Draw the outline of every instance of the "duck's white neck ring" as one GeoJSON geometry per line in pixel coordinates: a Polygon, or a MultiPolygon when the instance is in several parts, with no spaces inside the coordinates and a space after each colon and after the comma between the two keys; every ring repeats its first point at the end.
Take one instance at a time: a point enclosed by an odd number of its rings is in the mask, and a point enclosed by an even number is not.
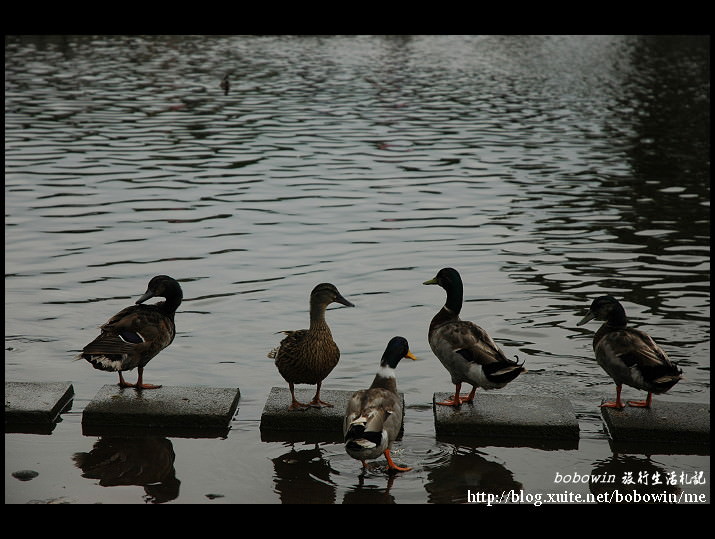
{"type": "Polygon", "coordinates": [[[381,378],[391,379],[395,379],[396,377],[395,373],[395,369],[389,366],[385,365],[381,365],[377,372],[377,376],[381,378]]]}

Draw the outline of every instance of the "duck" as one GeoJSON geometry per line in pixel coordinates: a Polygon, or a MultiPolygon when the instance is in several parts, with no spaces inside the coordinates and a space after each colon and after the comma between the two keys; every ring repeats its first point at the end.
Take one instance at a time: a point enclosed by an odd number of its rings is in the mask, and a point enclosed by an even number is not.
{"type": "Polygon", "coordinates": [[[176,333],[175,322],[175,313],[183,298],[182,288],[175,279],[166,275],[157,275],[150,280],[146,292],[137,299],[134,305],[127,307],[116,314],[100,327],[101,332],[99,336],[85,346],[76,359],[86,359],[95,369],[118,372],[120,388],[157,389],[162,385],[146,384],[143,380],[143,371],[148,362],[173,342],[176,333]],[[138,368],[138,378],[136,384],[125,381],[122,372],[138,368]],[[143,303],[152,297],[164,297],[165,301],[147,305],[143,303]]]}
{"type": "Polygon", "coordinates": [[[522,363],[509,359],[484,329],[471,321],[461,320],[459,316],[463,301],[463,282],[458,271],[450,266],[439,270],[435,277],[422,283],[426,285],[438,285],[446,291],[447,296],[446,303],[432,319],[429,326],[428,337],[430,348],[450,374],[452,382],[455,386],[455,393],[449,399],[435,404],[447,406],[456,406],[473,401],[477,387],[481,387],[487,390],[502,388],[526,371],[522,363]],[[468,396],[460,396],[462,383],[472,384],[472,389],[468,396]]]}
{"type": "Polygon", "coordinates": [[[384,454],[387,460],[387,469],[402,472],[408,471],[413,468],[396,466],[391,456],[391,448],[401,429],[403,417],[401,399],[397,392],[395,370],[402,358],[418,359],[410,352],[408,342],[404,337],[396,336],[389,341],[380,361],[378,370],[370,387],[354,393],[349,400],[345,411],[343,430],[346,452],[353,458],[361,461],[363,468],[367,467],[366,460],[377,458],[384,454]]]}
{"type": "Polygon", "coordinates": [[[226,73],[220,83],[220,88],[224,91],[224,95],[228,95],[230,88],[230,86],[229,73],[226,73]]]}
{"type": "Polygon", "coordinates": [[[641,390],[647,391],[647,398],[643,400],[626,401],[629,406],[651,408],[653,394],[661,394],[672,388],[682,377],[682,370],[670,360],[666,353],[645,331],[628,326],[628,322],[624,307],[613,295],[604,295],[593,300],[586,315],[578,322],[577,326],[583,325],[593,319],[605,321],[595,334],[593,340],[593,348],[597,362],[616,383],[616,401],[604,401],[600,406],[620,409],[625,407],[621,399],[622,384],[641,390]]]}
{"type": "Polygon", "coordinates": [[[313,288],[310,295],[310,324],[308,329],[282,331],[286,336],[279,345],[268,353],[268,357],[274,359],[279,372],[288,384],[291,395],[289,410],[304,410],[311,408],[333,407],[333,404],[320,400],[320,391],[322,382],[336,366],[340,357],[340,351],[333,338],[325,317],[326,308],[334,302],[349,307],[354,307],[353,303],[344,298],[335,285],[328,283],[320,283],[313,288]],[[310,403],[301,403],[295,398],[294,384],[306,384],[317,385],[315,396],[310,403]]]}

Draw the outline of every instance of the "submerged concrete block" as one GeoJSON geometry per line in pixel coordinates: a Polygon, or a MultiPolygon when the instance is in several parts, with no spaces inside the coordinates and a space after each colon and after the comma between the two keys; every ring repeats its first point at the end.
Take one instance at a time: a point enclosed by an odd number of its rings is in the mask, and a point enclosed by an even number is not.
{"type": "Polygon", "coordinates": [[[710,444],[710,403],[694,403],[672,402],[663,401],[656,398],[653,402],[651,408],[644,408],[627,406],[622,409],[601,407],[601,411],[610,439],[615,442],[646,442],[676,444],[710,444]]]}
{"type": "Polygon", "coordinates": [[[74,394],[74,390],[71,382],[5,382],[5,424],[49,424],[55,422],[58,418],[60,413],[71,404],[74,394]]]}
{"type": "MultiPolygon", "coordinates": [[[[262,413],[260,427],[262,431],[278,431],[329,432],[341,437],[345,412],[349,400],[355,391],[321,389],[320,399],[334,405],[333,407],[313,408],[305,410],[288,410],[291,401],[290,392],[287,387],[272,387],[262,413]]],[[[298,400],[305,403],[310,402],[315,394],[315,386],[303,388],[296,388],[295,393],[298,400]]],[[[402,399],[403,419],[404,417],[404,394],[399,393],[402,399]]]]}
{"type": "Polygon", "coordinates": [[[83,427],[125,427],[191,429],[215,429],[227,427],[237,408],[240,397],[239,388],[191,387],[176,387],[164,386],[158,389],[143,390],[139,391],[133,388],[121,388],[116,385],[104,385],[83,411],[82,422],[83,427]]]}
{"type": "Polygon", "coordinates": [[[482,392],[477,392],[473,402],[456,407],[437,405],[437,403],[448,399],[453,393],[434,393],[433,400],[436,434],[440,435],[519,439],[536,438],[550,440],[560,439],[571,440],[579,440],[579,425],[572,406],[569,400],[560,398],[525,395],[513,395],[482,392]]]}

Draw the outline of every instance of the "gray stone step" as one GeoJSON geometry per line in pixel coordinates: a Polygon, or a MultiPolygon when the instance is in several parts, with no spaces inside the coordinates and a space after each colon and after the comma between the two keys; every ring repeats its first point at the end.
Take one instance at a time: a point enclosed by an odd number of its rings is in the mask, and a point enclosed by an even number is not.
{"type": "Polygon", "coordinates": [[[182,387],[164,386],[158,389],[138,390],[131,388],[121,388],[116,385],[104,385],[83,411],[82,422],[84,434],[103,433],[121,428],[160,429],[166,431],[226,429],[237,410],[241,390],[237,388],[221,388],[200,386],[182,387]]]}
{"type": "Polygon", "coordinates": [[[579,425],[570,401],[562,398],[483,392],[478,391],[473,402],[463,404],[458,407],[445,406],[436,404],[451,397],[452,393],[434,393],[433,401],[436,435],[442,435],[503,439],[527,439],[534,438],[546,440],[579,440],[579,425]]]}
{"type": "MultiPolygon", "coordinates": [[[[289,410],[288,407],[291,403],[290,392],[287,387],[272,387],[262,413],[260,427],[262,431],[282,431],[319,432],[332,434],[341,440],[345,412],[349,400],[355,391],[322,389],[320,395],[321,400],[333,404],[332,408],[312,408],[305,410],[289,410]]],[[[315,393],[315,386],[306,386],[295,390],[297,400],[306,403],[312,400],[315,393]]],[[[402,399],[403,417],[404,419],[404,393],[399,393],[402,399]]]]}
{"type": "Polygon", "coordinates": [[[710,403],[694,403],[672,402],[661,400],[656,397],[653,401],[651,408],[644,408],[627,406],[622,409],[602,407],[601,413],[611,440],[615,442],[631,442],[686,445],[693,444],[710,445],[710,403]]]}
{"type": "Polygon", "coordinates": [[[74,394],[74,388],[70,382],[11,382],[5,382],[5,424],[26,425],[51,425],[59,418],[60,413],[71,407],[74,394]]]}

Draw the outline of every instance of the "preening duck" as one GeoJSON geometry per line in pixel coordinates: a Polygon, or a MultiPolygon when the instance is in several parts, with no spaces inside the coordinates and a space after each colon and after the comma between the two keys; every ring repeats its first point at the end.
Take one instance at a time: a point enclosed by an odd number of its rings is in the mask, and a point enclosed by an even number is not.
{"type": "Polygon", "coordinates": [[[320,399],[321,383],[330,373],[339,361],[340,351],[333,339],[330,329],[325,319],[325,310],[333,301],[349,307],[355,306],[342,296],[335,286],[329,283],[320,283],[312,291],[310,297],[310,325],[308,329],[285,331],[286,336],[276,348],[269,352],[268,357],[273,358],[281,376],[288,382],[292,400],[289,410],[304,410],[310,407],[334,406],[320,399]],[[309,404],[300,403],[295,397],[294,384],[317,384],[316,394],[309,404]]]}
{"type": "Polygon", "coordinates": [[[625,310],[619,301],[611,295],[597,297],[592,303],[588,312],[577,325],[581,326],[593,319],[605,322],[594,335],[593,346],[597,362],[606,371],[616,384],[616,401],[605,401],[601,406],[606,407],[622,408],[621,391],[623,384],[649,392],[645,401],[627,401],[630,406],[650,408],[652,401],[652,393],[661,394],[673,387],[682,377],[682,370],[672,363],[666,354],[646,332],[628,326],[625,310]]]}
{"type": "Polygon", "coordinates": [[[410,467],[399,467],[393,461],[390,454],[393,441],[398,437],[402,424],[402,410],[401,399],[397,392],[395,369],[402,358],[406,357],[415,360],[415,356],[410,352],[407,340],[397,335],[390,340],[382,356],[379,368],[369,389],[365,389],[355,392],[349,401],[346,409],[343,428],[346,452],[352,457],[362,462],[363,467],[366,467],[366,460],[377,458],[384,454],[388,464],[388,470],[409,471],[410,467]]]}
{"type": "Polygon", "coordinates": [[[176,280],[166,275],[160,275],[152,278],[145,293],[137,300],[135,305],[125,308],[113,316],[102,326],[100,335],[83,349],[77,359],[85,358],[96,369],[119,372],[119,387],[134,387],[138,389],[154,389],[162,386],[143,383],[143,369],[149,361],[172,342],[176,332],[174,319],[176,311],[183,299],[182,289],[176,280]],[[122,372],[138,368],[138,380],[134,385],[124,380],[122,372]],[[149,306],[142,303],[153,297],[162,297],[166,300],[149,306]]]}
{"type": "Polygon", "coordinates": [[[439,285],[446,291],[447,297],[445,305],[433,318],[429,326],[428,339],[431,349],[451,375],[452,382],[455,386],[455,393],[450,399],[436,404],[450,406],[457,406],[463,403],[473,401],[477,387],[488,389],[501,388],[525,371],[523,364],[509,359],[483,328],[472,322],[461,320],[459,316],[463,301],[463,284],[459,272],[452,268],[442,268],[434,278],[424,282],[423,285],[439,285]],[[462,382],[472,384],[472,389],[467,397],[460,396],[462,382]]]}

